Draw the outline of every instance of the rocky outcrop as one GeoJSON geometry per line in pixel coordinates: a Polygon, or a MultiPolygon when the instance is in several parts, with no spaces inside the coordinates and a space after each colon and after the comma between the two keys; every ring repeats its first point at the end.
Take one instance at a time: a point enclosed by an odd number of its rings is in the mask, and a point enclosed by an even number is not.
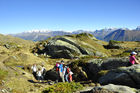
{"type": "Polygon", "coordinates": [[[79,67],[73,68],[71,67],[72,72],[74,73],[73,76],[73,80],[76,81],[87,81],[88,79],[86,72],[81,69],[83,68],[79,67]]]}
{"type": "Polygon", "coordinates": [[[55,68],[52,69],[46,72],[45,79],[55,81],[60,79],[59,75],[55,68]]]}
{"type": "Polygon", "coordinates": [[[119,85],[108,84],[110,85],[101,86],[97,87],[95,87],[91,90],[90,91],[80,92],[81,93],[139,93],[140,91],[140,90],[139,90],[125,86],[119,85]]]}
{"type": "Polygon", "coordinates": [[[89,62],[85,64],[87,65],[83,67],[85,72],[87,73],[89,79],[94,80],[92,81],[97,81],[100,76],[99,77],[98,72],[103,71],[101,70],[106,70],[117,69],[119,67],[123,66],[127,66],[129,61],[128,62],[128,58],[109,58],[105,59],[94,59],[87,61],[89,62]]]}
{"type": "Polygon", "coordinates": [[[89,53],[86,51],[87,50],[77,44],[77,42],[73,40],[68,38],[61,37],[59,38],[54,38],[48,42],[48,47],[47,45],[49,52],[49,54],[54,57],[58,57],[69,58],[73,58],[75,56],[79,56],[83,54],[83,55],[87,55],[89,53]]]}
{"type": "Polygon", "coordinates": [[[128,67],[124,67],[116,69],[110,71],[104,76],[103,76],[99,79],[99,83],[103,84],[107,84],[111,83],[115,84],[124,85],[136,88],[140,88],[140,65],[135,65],[128,67]]]}
{"type": "Polygon", "coordinates": [[[120,41],[110,40],[108,45],[104,47],[106,47],[108,49],[123,49],[125,47],[122,47],[122,45],[123,41],[120,41]]]}
{"type": "Polygon", "coordinates": [[[99,41],[94,39],[90,34],[84,33],[83,34],[64,36],[59,36],[52,38],[49,40],[45,42],[44,41],[39,43],[36,48],[33,49],[33,53],[37,53],[41,55],[44,55],[44,53],[51,56],[53,58],[66,58],[71,59],[77,57],[75,58],[80,57],[86,55],[90,55],[102,57],[107,57],[106,53],[107,51],[103,46],[102,44],[98,44],[103,42],[100,41],[99,43],[99,41]],[[86,39],[87,41],[84,40],[86,39]],[[86,42],[89,41],[91,42],[86,42]]]}

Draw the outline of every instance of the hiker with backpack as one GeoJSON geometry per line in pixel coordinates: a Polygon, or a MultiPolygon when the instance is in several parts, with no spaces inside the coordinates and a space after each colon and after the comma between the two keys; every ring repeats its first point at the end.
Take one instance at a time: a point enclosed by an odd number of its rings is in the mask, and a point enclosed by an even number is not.
{"type": "Polygon", "coordinates": [[[129,59],[129,66],[133,65],[134,64],[140,64],[140,62],[134,57],[138,54],[135,52],[131,52],[129,59]]]}
{"type": "Polygon", "coordinates": [[[57,72],[59,72],[59,67],[60,63],[58,62],[57,62],[55,67],[57,72]]]}
{"type": "Polygon", "coordinates": [[[45,80],[45,78],[46,72],[47,72],[45,67],[44,66],[43,64],[41,70],[43,80],[45,80]]]}
{"type": "Polygon", "coordinates": [[[37,64],[33,64],[32,68],[31,66],[32,72],[32,73],[35,79],[37,80],[37,71],[38,69],[36,65],[37,64]]]}
{"type": "MultiPolygon", "coordinates": [[[[59,73],[59,67],[60,63],[58,62],[56,62],[56,67],[55,65],[56,73],[60,76],[59,73]]],[[[57,84],[58,82],[60,78],[60,77],[57,77],[56,82],[57,84]]]]}
{"type": "Polygon", "coordinates": [[[66,77],[68,73],[67,72],[67,66],[63,65],[65,66],[63,66],[64,68],[63,72],[64,80],[68,82],[68,78],[66,77]]]}
{"type": "Polygon", "coordinates": [[[63,59],[59,65],[59,75],[62,80],[62,82],[65,82],[63,72],[63,68],[64,62],[63,59]]]}
{"type": "Polygon", "coordinates": [[[42,72],[40,68],[39,68],[37,72],[37,78],[38,82],[41,82],[43,79],[42,72]]]}
{"type": "Polygon", "coordinates": [[[69,82],[72,82],[72,78],[73,72],[71,70],[69,73],[69,82]]]}
{"type": "Polygon", "coordinates": [[[73,73],[68,66],[65,66],[64,71],[65,69],[65,79],[67,82],[71,82],[72,80],[72,75],[73,73]]]}

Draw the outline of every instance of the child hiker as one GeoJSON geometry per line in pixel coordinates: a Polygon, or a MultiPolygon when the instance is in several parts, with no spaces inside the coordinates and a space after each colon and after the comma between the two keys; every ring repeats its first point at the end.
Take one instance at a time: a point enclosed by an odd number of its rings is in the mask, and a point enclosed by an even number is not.
{"type": "Polygon", "coordinates": [[[140,62],[134,57],[138,54],[135,52],[131,52],[129,59],[129,66],[133,65],[134,64],[140,64],[140,62]]]}

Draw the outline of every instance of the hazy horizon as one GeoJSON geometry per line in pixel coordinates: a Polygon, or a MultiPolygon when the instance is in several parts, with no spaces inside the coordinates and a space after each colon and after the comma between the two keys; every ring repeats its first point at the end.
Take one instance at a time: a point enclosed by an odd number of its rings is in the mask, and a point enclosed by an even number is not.
{"type": "Polygon", "coordinates": [[[124,29],[135,30],[138,26],[132,29],[131,27],[131,29],[129,28],[121,28],[109,27],[111,28],[107,27],[94,30],[89,30],[83,29],[79,29],[71,31],[67,31],[62,29],[58,30],[54,30],[44,29],[37,29],[25,31],[21,32],[22,31],[18,32],[14,32],[6,33],[1,33],[0,31],[0,34],[8,35],[9,34],[17,34],[22,33],[26,32],[24,33],[29,32],[40,32],[38,31],[43,32],[49,31],[48,32],[54,31],[58,31],[71,32],[69,33],[82,30],[85,31],[89,31],[93,32],[97,30],[110,29],[124,29]]]}

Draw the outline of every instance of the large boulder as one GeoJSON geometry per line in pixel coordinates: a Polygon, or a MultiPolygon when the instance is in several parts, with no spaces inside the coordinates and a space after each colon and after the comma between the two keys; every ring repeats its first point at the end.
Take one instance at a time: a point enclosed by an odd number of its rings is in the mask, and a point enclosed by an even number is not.
{"type": "Polygon", "coordinates": [[[74,73],[73,76],[73,80],[76,81],[87,81],[88,79],[87,75],[85,71],[83,71],[81,67],[76,67],[78,68],[71,68],[73,73],[74,73]]]}
{"type": "Polygon", "coordinates": [[[88,76],[88,78],[94,81],[97,81],[98,78],[97,73],[101,70],[101,66],[103,62],[103,60],[101,59],[91,59],[93,60],[89,60],[87,64],[86,62],[86,66],[84,66],[84,69],[88,76]]]}
{"type": "Polygon", "coordinates": [[[94,81],[98,81],[98,77],[99,79],[100,75],[98,75],[98,72],[105,70],[108,70],[117,69],[118,67],[127,66],[129,61],[128,62],[128,58],[108,58],[106,59],[94,59],[90,60],[86,63],[87,64],[83,66],[85,67],[83,67],[85,72],[87,73],[89,79],[93,80],[94,81]]]}
{"type": "Polygon", "coordinates": [[[54,58],[69,58],[67,59],[75,58],[87,55],[89,55],[101,57],[108,57],[106,56],[110,55],[106,49],[105,49],[103,45],[105,42],[97,40],[98,39],[94,39],[92,35],[86,33],[82,33],[82,34],[73,35],[61,36],[57,36],[49,39],[45,41],[38,42],[36,46],[33,50],[33,51],[31,52],[36,53],[40,55],[44,55],[44,53],[47,55],[49,55],[54,58]]]}
{"type": "Polygon", "coordinates": [[[57,72],[55,68],[52,69],[46,72],[45,79],[54,81],[59,80],[60,80],[60,77],[58,71],[57,72]]]}
{"type": "MultiPolygon", "coordinates": [[[[51,39],[48,43],[47,48],[50,56],[51,55],[52,57],[61,58],[71,58],[84,55],[91,55],[95,56],[106,57],[107,55],[94,47],[94,45],[90,45],[90,44],[86,42],[81,40],[79,43],[79,40],[73,37],[73,38],[65,36],[61,36],[63,37],[55,37],[51,39]]],[[[89,38],[89,36],[86,37],[90,40],[92,40],[92,42],[95,42],[92,38],[89,38]]],[[[104,46],[96,43],[98,45],[99,45],[100,48],[104,48],[102,47],[104,46]]]]}
{"type": "Polygon", "coordinates": [[[85,93],[139,93],[140,91],[136,89],[128,87],[129,86],[116,85],[111,84],[103,86],[95,87],[90,91],[84,92],[85,93]]]}
{"type": "Polygon", "coordinates": [[[76,81],[87,81],[88,79],[87,73],[83,70],[83,67],[79,66],[78,62],[71,62],[73,63],[69,64],[69,66],[71,70],[73,73],[72,77],[73,75],[73,80],[76,81]]]}
{"type": "Polygon", "coordinates": [[[86,56],[87,52],[84,48],[83,48],[79,46],[76,42],[76,41],[63,37],[58,37],[60,38],[54,38],[48,42],[48,46],[47,46],[49,53],[52,57],[58,57],[62,58],[60,57],[65,58],[73,58],[75,56],[79,56],[83,54],[85,54],[86,56]]]}
{"type": "Polygon", "coordinates": [[[110,40],[108,46],[107,44],[106,48],[111,49],[123,49],[125,47],[122,47],[122,45],[123,41],[120,41],[110,40]]]}
{"type": "Polygon", "coordinates": [[[108,70],[115,69],[119,67],[126,66],[128,66],[129,58],[128,57],[118,58],[120,57],[116,58],[110,58],[104,59],[102,64],[101,67],[102,70],[108,70]]]}
{"type": "Polygon", "coordinates": [[[113,84],[125,85],[136,88],[140,88],[140,65],[132,65],[134,66],[127,67],[123,67],[109,71],[106,75],[102,76],[99,80],[99,83],[104,84],[114,83],[113,84]]]}

